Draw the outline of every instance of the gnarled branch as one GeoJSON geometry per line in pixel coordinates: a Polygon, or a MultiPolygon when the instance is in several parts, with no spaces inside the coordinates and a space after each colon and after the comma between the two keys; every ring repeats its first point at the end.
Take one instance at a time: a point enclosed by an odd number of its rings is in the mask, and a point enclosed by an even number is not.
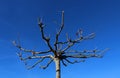
{"type": "Polygon", "coordinates": [[[43,40],[45,40],[47,44],[50,49],[54,54],[56,57],[57,55],[55,51],[50,44],[50,38],[49,37],[45,37],[44,30],[44,25],[40,19],[38,19],[38,24],[40,28],[41,33],[43,40]]]}

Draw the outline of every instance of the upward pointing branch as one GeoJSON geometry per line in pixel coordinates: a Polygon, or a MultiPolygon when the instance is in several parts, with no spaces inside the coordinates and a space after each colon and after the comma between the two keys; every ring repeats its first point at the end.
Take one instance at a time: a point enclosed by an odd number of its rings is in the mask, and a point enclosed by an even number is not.
{"type": "Polygon", "coordinates": [[[61,22],[61,26],[59,30],[56,35],[56,39],[54,44],[55,48],[55,50],[58,50],[57,44],[58,42],[59,36],[62,30],[63,30],[64,24],[64,11],[62,11],[62,17],[61,22]]]}
{"type": "Polygon", "coordinates": [[[64,11],[62,11],[62,14],[61,25],[60,29],[57,34],[58,36],[56,37],[58,37],[63,29],[64,25],[64,11]]]}
{"type": "Polygon", "coordinates": [[[45,43],[46,42],[48,46],[51,51],[52,52],[53,52],[56,57],[57,55],[55,51],[50,44],[50,38],[45,36],[44,31],[44,24],[42,23],[42,19],[41,21],[39,17],[38,22],[38,24],[40,28],[41,34],[44,41],[45,39],[45,43]]]}

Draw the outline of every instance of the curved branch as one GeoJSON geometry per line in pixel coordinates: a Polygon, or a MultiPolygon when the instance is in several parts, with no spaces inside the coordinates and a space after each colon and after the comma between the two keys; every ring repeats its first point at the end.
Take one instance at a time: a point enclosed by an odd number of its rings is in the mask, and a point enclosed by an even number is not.
{"type": "Polygon", "coordinates": [[[66,66],[68,65],[63,61],[65,60],[61,60],[63,65],[66,66]]]}
{"type": "Polygon", "coordinates": [[[66,59],[63,60],[65,60],[69,63],[71,64],[78,63],[86,61],[84,60],[76,61],[78,60],[76,60],[72,62],[70,60],[66,59]]]}

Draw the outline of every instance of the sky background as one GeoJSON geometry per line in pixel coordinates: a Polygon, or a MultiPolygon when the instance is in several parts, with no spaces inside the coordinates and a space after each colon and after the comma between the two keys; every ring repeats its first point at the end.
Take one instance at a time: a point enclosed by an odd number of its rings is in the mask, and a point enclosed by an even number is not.
{"type": "Polygon", "coordinates": [[[75,34],[78,29],[82,28],[86,34],[88,34],[94,32],[96,33],[96,37],[92,40],[85,41],[81,43],[81,44],[74,47],[74,49],[80,50],[85,49],[93,49],[97,47],[98,48],[102,50],[106,48],[110,48],[110,50],[105,53],[104,58],[100,59],[87,59],[86,62],[72,65],[71,64],[66,67],[65,68],[62,64],[62,78],[120,78],[120,25],[120,0],[0,0],[0,54],[0,77],[3,78],[55,78],[55,66],[53,62],[46,70],[40,69],[39,70],[39,66],[38,66],[31,70],[27,70],[24,65],[23,62],[21,62],[16,54],[19,51],[12,45],[11,41],[13,40],[17,40],[18,34],[19,33],[22,46],[29,49],[33,49],[37,50],[42,51],[46,49],[46,45],[42,39],[41,40],[41,36],[37,22],[37,18],[42,16],[43,20],[43,21],[46,25],[45,29],[47,35],[51,34],[51,38],[56,32],[56,28],[60,27],[53,22],[56,21],[60,24],[61,15],[60,11],[64,10],[65,12],[65,26],[61,36],[61,40],[66,37],[64,37],[64,33],[68,32],[71,38],[75,38],[75,34]]]}

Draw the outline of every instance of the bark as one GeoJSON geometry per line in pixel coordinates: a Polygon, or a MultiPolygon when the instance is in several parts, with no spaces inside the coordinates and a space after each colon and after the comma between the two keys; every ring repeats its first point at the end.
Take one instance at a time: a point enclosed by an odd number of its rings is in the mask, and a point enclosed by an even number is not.
{"type": "Polygon", "coordinates": [[[56,71],[56,78],[61,78],[61,74],[60,65],[60,59],[59,58],[55,58],[56,71]]]}

